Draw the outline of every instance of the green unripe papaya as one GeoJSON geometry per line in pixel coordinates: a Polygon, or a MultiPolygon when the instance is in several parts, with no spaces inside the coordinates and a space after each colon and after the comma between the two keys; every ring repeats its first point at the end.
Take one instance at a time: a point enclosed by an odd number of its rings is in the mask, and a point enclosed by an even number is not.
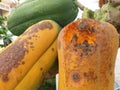
{"type": "Polygon", "coordinates": [[[77,1],[75,0],[35,0],[29,1],[27,0],[27,1],[18,6],[13,10],[12,11],[8,17],[7,26],[10,31],[15,35],[19,36],[20,35],[30,26],[36,23],[41,20],[48,19],[54,20],[55,21],[62,26],[64,26],[69,23],[75,19],[78,13],[78,8],[75,3],[77,1]]]}

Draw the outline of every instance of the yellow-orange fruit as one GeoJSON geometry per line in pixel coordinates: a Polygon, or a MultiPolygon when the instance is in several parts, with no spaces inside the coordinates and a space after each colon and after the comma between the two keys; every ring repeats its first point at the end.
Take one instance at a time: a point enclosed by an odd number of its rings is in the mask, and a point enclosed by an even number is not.
{"type": "Polygon", "coordinates": [[[58,37],[58,48],[59,68],[59,84],[58,90],[114,90],[114,71],[116,56],[118,48],[119,43],[119,39],[117,31],[114,27],[114,26],[106,22],[101,22],[91,19],[86,19],[85,18],[72,22],[65,27],[63,28],[58,37]]]}
{"type": "Polygon", "coordinates": [[[60,29],[59,25],[55,22],[51,20],[43,20],[31,26],[20,36],[12,43],[9,45],[4,49],[0,52],[0,90],[14,90],[14,89],[20,82],[25,76],[27,73],[36,62],[44,53],[52,44],[56,39],[58,35],[60,29]]]}

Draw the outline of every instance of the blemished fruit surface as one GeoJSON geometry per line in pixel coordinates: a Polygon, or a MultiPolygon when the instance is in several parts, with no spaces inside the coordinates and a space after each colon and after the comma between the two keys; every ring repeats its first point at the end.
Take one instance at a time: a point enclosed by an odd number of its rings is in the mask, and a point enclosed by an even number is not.
{"type": "Polygon", "coordinates": [[[36,90],[37,87],[40,87],[46,74],[51,68],[55,63],[58,54],[57,53],[57,38],[53,43],[46,51],[37,61],[32,67],[22,80],[16,87],[15,90],[36,90]]]}
{"type": "Polygon", "coordinates": [[[78,20],[71,23],[64,27],[61,31],[58,37],[58,48],[59,68],[59,75],[58,90],[114,90],[114,72],[115,62],[119,44],[119,37],[116,29],[113,25],[106,22],[102,22],[91,19],[85,18],[78,20]]]}
{"type": "Polygon", "coordinates": [[[14,90],[15,88],[25,76],[32,67],[37,61],[46,51],[53,43],[56,39],[61,28],[60,27],[57,23],[51,20],[43,20],[31,26],[21,35],[13,42],[10,44],[4,49],[0,52],[0,90],[14,90]]]}

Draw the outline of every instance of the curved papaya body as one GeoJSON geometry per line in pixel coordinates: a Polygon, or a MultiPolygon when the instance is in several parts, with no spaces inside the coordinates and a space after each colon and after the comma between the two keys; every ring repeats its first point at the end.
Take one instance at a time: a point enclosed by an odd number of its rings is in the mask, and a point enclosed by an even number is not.
{"type": "Polygon", "coordinates": [[[116,57],[119,43],[119,37],[117,31],[113,25],[106,22],[101,22],[91,19],[87,19],[83,18],[83,19],[78,20],[71,23],[64,27],[61,31],[58,37],[58,48],[59,68],[59,89],[57,90],[114,90],[114,70],[116,57]]]}
{"type": "Polygon", "coordinates": [[[36,90],[37,87],[40,87],[43,81],[43,78],[44,80],[46,74],[54,64],[57,59],[56,59],[58,54],[57,53],[57,38],[53,43],[46,51],[37,61],[32,67],[22,80],[16,87],[14,90],[36,90]]]}
{"type": "Polygon", "coordinates": [[[14,90],[14,89],[20,82],[25,76],[27,73],[36,62],[44,53],[52,44],[56,39],[60,30],[60,26],[55,22],[51,20],[44,20],[42,21],[37,23],[28,28],[26,31],[13,42],[10,44],[4,49],[0,52],[0,90],[14,90]]]}

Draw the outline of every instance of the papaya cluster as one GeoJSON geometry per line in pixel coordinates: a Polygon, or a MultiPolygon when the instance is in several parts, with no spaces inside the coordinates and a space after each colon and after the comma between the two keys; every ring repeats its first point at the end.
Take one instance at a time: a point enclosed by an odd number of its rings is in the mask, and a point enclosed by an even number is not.
{"type": "Polygon", "coordinates": [[[76,5],[74,0],[52,0],[52,2],[49,0],[27,0],[21,4],[11,11],[8,17],[7,24],[8,28],[13,35],[19,36],[13,42],[6,47],[0,51],[0,90],[36,90],[36,88],[40,86],[46,74],[54,65],[57,59],[58,54],[57,53],[57,38],[60,31],[64,26],[71,22],[76,18],[78,11],[78,9],[76,5]]]}
{"type": "Polygon", "coordinates": [[[0,52],[0,90],[35,90],[38,85],[40,85],[43,79],[43,78],[47,72],[54,64],[57,58],[57,37],[59,32],[61,28],[57,23],[51,20],[44,20],[42,21],[37,23],[32,26],[31,26],[21,35],[14,41],[5,48],[0,52]]]}
{"type": "Polygon", "coordinates": [[[51,0],[53,1],[47,0],[27,0],[13,10],[9,16],[8,18],[7,25],[8,29],[15,35],[19,36],[21,34],[30,26],[42,20],[48,19],[56,21],[56,22],[63,27],[75,19],[78,13],[78,9],[75,3],[76,3],[76,0],[51,0]]]}
{"type": "Polygon", "coordinates": [[[114,68],[115,60],[119,43],[119,39],[117,31],[113,25],[106,22],[98,21],[93,19],[83,18],[75,21],[78,12],[78,8],[76,5],[76,0],[52,0],[52,2],[49,0],[26,0],[26,1],[14,9],[8,17],[8,23],[7,21],[8,28],[13,34],[18,36],[17,39],[10,44],[1,51],[0,52],[0,90],[34,90],[41,85],[46,74],[51,68],[55,63],[58,58],[59,66],[59,84],[58,86],[59,90],[113,90],[114,86],[114,68]]]}

